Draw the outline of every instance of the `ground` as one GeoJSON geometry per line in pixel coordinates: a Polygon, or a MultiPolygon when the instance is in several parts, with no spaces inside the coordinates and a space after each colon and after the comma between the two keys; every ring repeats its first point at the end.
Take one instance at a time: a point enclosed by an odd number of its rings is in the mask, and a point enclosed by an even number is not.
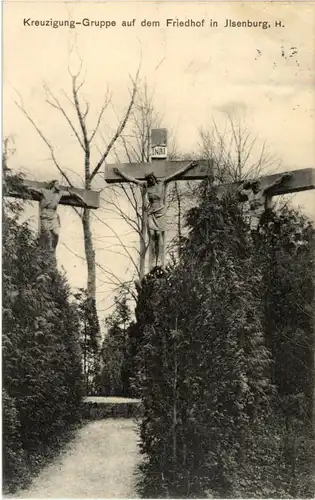
{"type": "Polygon", "coordinates": [[[79,429],[75,438],[69,445],[64,453],[42,471],[34,480],[30,487],[17,493],[13,498],[138,498],[136,493],[134,472],[140,459],[137,447],[137,440],[136,427],[132,419],[105,419],[89,423],[80,429],[79,429]]]}
{"type": "Polygon", "coordinates": [[[119,403],[125,403],[138,404],[142,401],[139,399],[130,398],[111,396],[113,397],[95,396],[89,396],[84,398],[84,401],[89,402],[104,403],[108,404],[119,403]]]}

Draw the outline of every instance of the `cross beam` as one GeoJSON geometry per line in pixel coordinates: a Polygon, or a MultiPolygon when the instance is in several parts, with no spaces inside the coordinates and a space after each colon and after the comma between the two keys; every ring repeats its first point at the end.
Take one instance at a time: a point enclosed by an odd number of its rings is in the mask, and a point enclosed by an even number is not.
{"type": "MultiPolygon", "coordinates": [[[[74,197],[61,198],[59,204],[72,206],[79,207],[84,207],[92,209],[97,209],[100,205],[100,193],[95,191],[71,187],[71,191],[81,195],[85,201],[83,205],[82,201],[74,197]]],[[[26,187],[39,189],[44,188],[48,188],[49,182],[41,182],[29,180],[23,180],[23,183],[26,187]]],[[[36,201],[40,200],[39,195],[28,193],[25,189],[25,195],[20,193],[16,193],[12,192],[7,195],[9,196],[35,200],[36,201]]],[[[60,186],[60,189],[66,191],[69,187],[64,186],[60,186]]]]}
{"type": "MultiPolygon", "coordinates": [[[[144,180],[145,175],[153,171],[158,178],[167,177],[186,165],[189,161],[171,161],[158,160],[148,163],[134,163],[110,164],[106,166],[105,179],[107,183],[127,182],[114,172],[114,168],[119,167],[123,172],[140,180],[144,180]]],[[[292,178],[285,182],[286,183],[273,188],[272,193],[273,196],[305,191],[315,189],[315,168],[306,168],[292,171],[292,178]]],[[[214,171],[214,162],[211,160],[200,160],[197,166],[181,177],[181,180],[201,180],[208,176],[212,176],[214,171]]],[[[271,184],[278,178],[281,173],[261,176],[259,179],[262,189],[271,184]]],[[[241,183],[236,181],[235,183],[222,184],[217,187],[218,193],[229,192],[235,191],[241,183]]]]}
{"type": "MultiPolygon", "coordinates": [[[[292,177],[283,184],[273,188],[270,194],[274,196],[293,193],[309,190],[315,189],[315,168],[306,168],[302,169],[291,171],[292,177]]],[[[218,185],[217,190],[218,194],[229,192],[234,192],[238,188],[241,183],[239,182],[234,183],[218,185]]],[[[260,184],[262,189],[273,183],[282,173],[259,177],[260,184]]]]}
{"type": "MultiPolygon", "coordinates": [[[[118,167],[122,171],[126,174],[134,177],[140,180],[144,180],[145,175],[152,172],[159,178],[167,177],[173,174],[180,169],[188,164],[190,160],[182,161],[153,160],[152,162],[144,163],[133,163],[111,164],[106,165],[105,172],[105,179],[107,183],[117,183],[127,182],[114,172],[114,169],[118,167]]],[[[213,160],[202,160],[198,162],[198,166],[192,169],[178,180],[201,180],[208,176],[213,174],[213,160]]]]}
{"type": "MultiPolygon", "coordinates": [[[[145,196],[148,194],[149,208],[151,203],[150,198],[150,189],[152,200],[155,191],[160,203],[160,215],[151,222],[149,245],[149,257],[150,267],[160,261],[163,268],[164,266],[165,242],[165,231],[162,220],[159,227],[159,218],[162,219],[165,208],[165,200],[167,184],[170,180],[202,180],[208,177],[214,180],[216,165],[212,159],[198,161],[197,166],[188,170],[190,161],[167,161],[167,129],[153,129],[151,133],[151,139],[150,144],[151,148],[150,161],[139,163],[110,164],[105,166],[105,179],[109,184],[127,182],[144,181],[148,173],[154,173],[156,178],[165,182],[159,183],[159,188],[154,183],[145,183],[142,192],[142,208],[143,212],[142,219],[142,232],[140,242],[140,275],[144,274],[146,248],[141,252],[142,245],[146,240],[146,235],[145,196]],[[159,229],[151,229],[157,226],[159,229]]],[[[252,194],[257,197],[261,205],[266,206],[268,201],[273,196],[315,189],[315,169],[309,168],[290,172],[293,176],[289,178],[283,178],[281,173],[264,176],[260,177],[258,191],[253,190],[252,194]],[[274,184],[275,180],[279,182],[274,184]]],[[[221,184],[216,187],[218,195],[236,191],[240,187],[241,181],[227,184],[221,184]]],[[[155,205],[152,213],[158,213],[155,205]]]]}

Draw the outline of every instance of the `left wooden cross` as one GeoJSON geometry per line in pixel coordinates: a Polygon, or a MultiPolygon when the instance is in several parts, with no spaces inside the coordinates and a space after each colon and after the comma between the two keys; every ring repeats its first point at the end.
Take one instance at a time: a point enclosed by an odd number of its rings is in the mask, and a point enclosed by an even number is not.
{"type": "Polygon", "coordinates": [[[39,226],[40,238],[40,244],[54,254],[59,240],[60,224],[60,219],[57,210],[59,204],[78,207],[93,209],[99,208],[100,202],[100,195],[98,192],[89,190],[63,186],[57,181],[45,182],[40,182],[28,180],[24,180],[25,191],[21,193],[11,191],[6,196],[16,197],[24,199],[30,199],[39,202],[39,216],[40,222],[39,226]]]}
{"type": "MultiPolygon", "coordinates": [[[[95,209],[99,208],[100,204],[100,193],[96,191],[88,190],[82,188],[68,187],[60,185],[60,189],[65,192],[70,189],[73,195],[61,198],[58,204],[77,207],[95,209]],[[74,195],[79,195],[83,198],[84,202],[79,197],[74,195]]],[[[35,189],[48,189],[50,182],[41,182],[25,179],[23,183],[27,189],[25,191],[25,197],[23,194],[23,199],[31,199],[35,201],[39,201],[40,195],[32,192],[32,188],[35,189]]],[[[10,192],[7,196],[16,197],[21,197],[19,193],[10,192]]]]}

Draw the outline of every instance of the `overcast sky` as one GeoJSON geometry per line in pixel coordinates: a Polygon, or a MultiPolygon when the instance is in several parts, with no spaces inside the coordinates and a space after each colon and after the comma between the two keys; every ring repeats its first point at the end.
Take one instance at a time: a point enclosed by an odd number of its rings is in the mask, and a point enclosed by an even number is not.
{"type": "MultiPolygon", "coordinates": [[[[3,40],[4,53],[3,86],[4,134],[14,136],[16,152],[10,166],[22,170],[32,179],[43,180],[59,177],[46,147],[14,103],[17,98],[16,90],[21,94],[26,108],[56,148],[57,159],[69,171],[73,181],[81,187],[82,152],[61,116],[46,104],[42,86],[43,80],[63,99],[61,90],[71,91],[68,64],[75,70],[78,66],[78,52],[82,58],[85,75],[85,85],[81,92],[90,104],[90,125],[94,123],[97,112],[108,87],[112,94],[112,103],[105,118],[103,132],[108,140],[128,103],[130,75],[134,75],[141,60],[141,75],[155,91],[155,107],[163,116],[163,125],[174,132],[179,150],[183,153],[196,152],[199,126],[210,127],[213,115],[223,125],[228,111],[241,114],[254,134],[267,141],[270,148],[282,161],[281,171],[314,166],[315,151],[314,102],[314,23],[314,3],[273,3],[121,2],[93,3],[25,2],[6,1],[4,5],[3,40]],[[79,26],[75,29],[30,26],[24,25],[24,20],[80,20],[84,19],[116,21],[117,25],[106,29],[79,26]],[[272,28],[223,28],[227,19],[238,20],[267,21],[272,28]],[[165,19],[205,21],[206,27],[165,27],[165,19]],[[160,27],[143,27],[139,24],[145,19],[160,22],[160,27]],[[121,27],[121,22],[134,20],[135,27],[121,27]],[[209,27],[209,19],[218,22],[219,27],[209,27]],[[282,21],[283,27],[275,29],[274,21],[282,21]]],[[[85,265],[82,259],[83,253],[82,229],[72,210],[66,207],[59,207],[62,226],[57,258],[67,272],[73,287],[84,286],[86,281],[85,265]]],[[[109,228],[95,221],[93,229],[96,236],[97,262],[123,278],[126,272],[127,259],[113,253],[113,234],[109,228]]],[[[111,305],[107,295],[111,287],[100,281],[98,285],[98,301],[100,312],[111,305]]],[[[314,193],[298,194],[297,200],[309,214],[314,213],[314,193]]],[[[106,222],[122,235],[127,231],[124,225],[107,213],[106,222]]],[[[27,215],[36,227],[37,208],[27,209],[27,215]]],[[[98,152],[95,147],[94,154],[96,161],[98,152]]]]}

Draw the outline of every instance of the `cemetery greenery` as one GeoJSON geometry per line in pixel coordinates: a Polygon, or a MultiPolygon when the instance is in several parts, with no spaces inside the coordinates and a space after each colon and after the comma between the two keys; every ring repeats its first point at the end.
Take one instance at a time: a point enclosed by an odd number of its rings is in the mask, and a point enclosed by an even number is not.
{"type": "MultiPolygon", "coordinates": [[[[20,219],[22,207],[18,201],[5,197],[3,209],[3,447],[4,490],[9,493],[26,484],[31,474],[56,453],[80,420],[80,403],[86,384],[99,393],[141,397],[144,415],[139,424],[140,449],[143,459],[137,474],[139,491],[145,498],[199,498],[203,497],[310,498],[314,496],[313,459],[315,455],[313,400],[314,357],[313,288],[314,231],[306,217],[288,205],[281,206],[270,222],[266,221],[260,235],[253,240],[240,206],[232,195],[218,199],[210,184],[206,181],[201,184],[198,205],[186,213],[187,237],[182,239],[179,259],[164,270],[155,269],[136,285],[137,297],[134,321],[125,296],[117,298],[115,311],[106,321],[108,333],[103,342],[101,370],[95,359],[97,324],[87,314],[87,295],[83,290],[72,299],[66,278],[47,264],[47,256],[39,249],[36,236],[20,219]]],[[[3,187],[5,195],[11,188],[21,190],[21,179],[5,170],[3,187]]]]}
{"type": "MultiPolygon", "coordinates": [[[[3,327],[2,336],[3,358],[3,381],[2,392],[3,414],[3,488],[5,493],[13,492],[19,487],[26,486],[30,479],[48,460],[52,459],[72,435],[80,420],[80,410],[82,394],[82,358],[79,335],[82,328],[77,304],[72,301],[69,286],[65,277],[57,271],[55,266],[48,265],[49,257],[38,245],[37,237],[26,223],[21,223],[22,203],[12,198],[4,197],[2,217],[3,239],[3,327]]],[[[22,190],[21,178],[17,175],[12,175],[8,169],[4,167],[3,192],[5,196],[10,189],[17,191],[22,190]]]]}
{"type": "Polygon", "coordinates": [[[146,276],[139,287],[136,311],[137,349],[134,388],[143,405],[143,418],[139,424],[140,446],[143,459],[138,472],[138,488],[144,498],[202,498],[207,497],[236,498],[314,498],[313,468],[315,452],[313,419],[314,337],[312,312],[313,296],[313,230],[305,216],[284,203],[272,220],[265,223],[259,237],[252,239],[240,206],[232,195],[218,200],[210,184],[203,182],[198,205],[187,213],[186,221],[189,230],[178,262],[163,270],[157,268],[146,276]]]}
{"type": "Polygon", "coordinates": [[[138,329],[135,330],[136,335],[134,339],[133,335],[135,323],[132,319],[131,309],[128,303],[126,292],[123,292],[115,298],[115,306],[114,310],[105,320],[105,324],[107,332],[102,344],[101,353],[101,381],[100,379],[101,394],[107,396],[116,396],[131,397],[134,395],[132,385],[132,376],[134,372],[134,366],[135,354],[137,351],[138,329]]]}

